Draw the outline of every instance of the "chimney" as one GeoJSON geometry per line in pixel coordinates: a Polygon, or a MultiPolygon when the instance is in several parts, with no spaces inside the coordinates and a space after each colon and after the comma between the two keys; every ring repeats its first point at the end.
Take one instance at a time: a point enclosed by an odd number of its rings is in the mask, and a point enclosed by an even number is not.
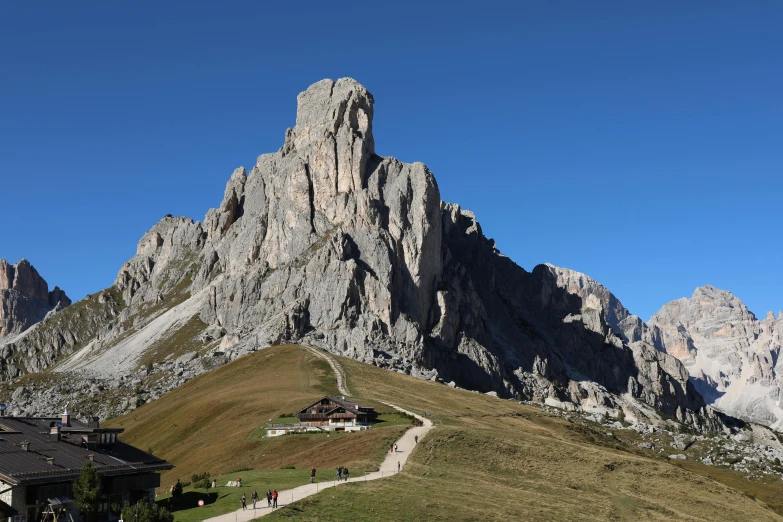
{"type": "Polygon", "coordinates": [[[69,427],[71,426],[70,421],[70,415],[68,412],[67,407],[67,403],[65,409],[65,410],[63,414],[62,413],[61,422],[63,427],[69,427]]]}
{"type": "Polygon", "coordinates": [[[53,466],[54,464],[55,458],[53,457],[47,457],[46,459],[47,463],[53,466]]]}
{"type": "Polygon", "coordinates": [[[99,421],[99,417],[95,416],[89,420],[88,425],[89,428],[94,428],[96,429],[100,427],[99,421]]]}
{"type": "Polygon", "coordinates": [[[26,452],[29,451],[29,441],[25,440],[20,443],[20,444],[22,451],[26,452]]]}
{"type": "Polygon", "coordinates": [[[90,462],[94,462],[94,459],[95,455],[91,453],[92,454],[88,454],[88,459],[90,462]]]}
{"type": "Polygon", "coordinates": [[[6,404],[4,403],[0,403],[0,417],[4,417],[5,415],[6,408],[6,404]]]}
{"type": "Polygon", "coordinates": [[[61,436],[60,431],[60,427],[57,423],[53,423],[50,428],[50,438],[49,436],[50,441],[55,442],[61,441],[60,440],[61,436]]]}

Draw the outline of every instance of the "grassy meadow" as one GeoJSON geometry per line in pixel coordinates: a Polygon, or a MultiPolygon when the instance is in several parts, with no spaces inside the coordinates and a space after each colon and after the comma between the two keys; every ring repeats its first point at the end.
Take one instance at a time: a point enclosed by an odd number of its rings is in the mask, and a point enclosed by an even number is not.
{"type": "MultiPolygon", "coordinates": [[[[361,433],[300,435],[265,438],[262,429],[267,422],[280,420],[325,394],[336,394],[334,375],[326,362],[297,346],[281,346],[261,350],[204,375],[111,423],[126,428],[124,439],[174,463],[178,467],[162,476],[165,492],[176,479],[189,480],[190,474],[206,471],[220,476],[219,484],[241,475],[248,498],[252,490],[284,489],[308,482],[310,466],[316,466],[323,481],[339,464],[349,466],[353,476],[377,468],[391,442],[406,429],[408,421],[375,401],[381,399],[429,416],[436,426],[415,449],[402,473],[388,479],[347,484],[283,508],[265,518],[308,521],[443,520],[453,521],[488,520],[783,520],[776,510],[783,495],[783,483],[750,481],[729,470],[705,466],[689,461],[673,463],[599,430],[524,405],[405,376],[339,357],[352,395],[382,410],[389,422],[361,433]]],[[[177,521],[197,520],[239,508],[240,489],[220,487],[207,507],[175,510],[177,521]]],[[[194,492],[186,487],[186,497],[197,502],[194,492]]]]}
{"type": "Polygon", "coordinates": [[[766,484],[744,480],[732,472],[690,463],[676,465],[623,442],[601,430],[579,425],[530,407],[389,372],[343,358],[338,358],[346,371],[351,392],[358,396],[381,397],[408,409],[429,414],[437,427],[415,449],[402,474],[376,482],[350,484],[290,505],[264,518],[270,520],[336,521],[409,520],[477,521],[484,520],[679,520],[783,520],[770,505],[757,499],[783,497],[781,483],[766,484]]]}

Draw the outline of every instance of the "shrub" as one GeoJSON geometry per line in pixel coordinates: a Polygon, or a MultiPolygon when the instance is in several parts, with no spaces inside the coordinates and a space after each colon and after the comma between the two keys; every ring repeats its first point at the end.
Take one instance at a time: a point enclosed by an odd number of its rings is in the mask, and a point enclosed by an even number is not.
{"type": "Polygon", "coordinates": [[[193,474],[191,478],[192,485],[196,489],[208,489],[211,485],[211,480],[209,472],[205,472],[200,474],[193,474]]]}
{"type": "Polygon", "coordinates": [[[156,504],[150,505],[145,502],[140,502],[134,506],[129,506],[122,510],[122,520],[134,520],[137,522],[173,522],[174,518],[172,514],[164,508],[156,504]]]}

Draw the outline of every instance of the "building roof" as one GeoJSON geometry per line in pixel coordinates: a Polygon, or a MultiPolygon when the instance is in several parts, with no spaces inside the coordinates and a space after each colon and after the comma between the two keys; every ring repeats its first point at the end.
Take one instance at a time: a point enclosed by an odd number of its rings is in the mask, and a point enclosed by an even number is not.
{"type": "MultiPolygon", "coordinates": [[[[299,414],[306,414],[308,409],[309,409],[316,405],[320,404],[325,398],[339,407],[358,415],[373,415],[377,414],[372,407],[361,405],[344,397],[326,396],[300,410],[299,414]]],[[[323,413],[325,415],[335,410],[333,409],[323,413]]]]}
{"type": "Polygon", "coordinates": [[[50,426],[62,420],[57,418],[0,417],[0,479],[13,485],[68,481],[77,478],[84,464],[93,456],[92,464],[101,476],[120,475],[172,469],[174,465],[119,440],[111,445],[88,448],[82,441],[86,433],[119,433],[122,429],[93,428],[77,420],[71,420],[71,425],[62,427],[60,440],[50,440],[50,426]],[[26,452],[21,445],[24,441],[29,442],[26,452]],[[52,464],[47,460],[54,458],[52,464]]]}

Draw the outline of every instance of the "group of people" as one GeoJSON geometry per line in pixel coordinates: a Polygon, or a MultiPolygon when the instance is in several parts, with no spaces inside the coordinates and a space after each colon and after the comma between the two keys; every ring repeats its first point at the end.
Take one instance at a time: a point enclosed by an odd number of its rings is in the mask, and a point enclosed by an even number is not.
{"type": "Polygon", "coordinates": [[[343,466],[341,466],[337,468],[336,477],[337,477],[337,481],[339,481],[343,480],[348,481],[350,476],[348,468],[343,466]]]}
{"type": "MultiPolygon", "coordinates": [[[[277,490],[272,491],[268,490],[266,493],[266,497],[268,502],[268,507],[277,508],[278,496],[277,490]]],[[[256,503],[259,499],[259,496],[256,490],[254,490],[251,495],[252,508],[256,510],[256,503]]],[[[245,494],[243,492],[241,499],[241,506],[243,510],[247,510],[247,499],[245,494]]]]}

